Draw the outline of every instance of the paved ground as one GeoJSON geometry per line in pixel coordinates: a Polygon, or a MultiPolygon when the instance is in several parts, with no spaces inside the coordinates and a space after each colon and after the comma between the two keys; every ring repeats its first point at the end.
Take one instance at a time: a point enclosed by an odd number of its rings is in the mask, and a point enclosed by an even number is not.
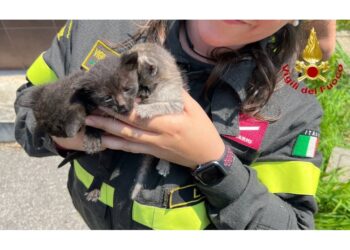
{"type": "Polygon", "coordinates": [[[13,128],[13,123],[15,119],[15,115],[13,105],[16,95],[16,91],[18,87],[25,83],[25,75],[24,71],[0,71],[0,142],[9,142],[14,141],[13,128]]]}
{"type": "Polygon", "coordinates": [[[56,167],[62,158],[57,157],[37,158],[30,157],[15,143],[8,144],[0,143],[0,229],[88,229],[78,213],[75,211],[66,187],[68,167],[57,169],[56,167]]]}
{"type": "Polygon", "coordinates": [[[0,122],[13,122],[15,118],[15,115],[13,111],[13,104],[15,97],[16,91],[19,86],[25,83],[25,75],[23,71],[0,71],[0,122]]]}

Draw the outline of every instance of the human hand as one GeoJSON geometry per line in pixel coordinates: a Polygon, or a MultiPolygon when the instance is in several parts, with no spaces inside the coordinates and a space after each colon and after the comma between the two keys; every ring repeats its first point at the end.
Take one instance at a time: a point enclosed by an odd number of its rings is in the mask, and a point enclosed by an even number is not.
{"type": "Polygon", "coordinates": [[[104,130],[108,134],[102,135],[102,147],[136,153],[149,154],[161,159],[194,169],[199,164],[218,159],[224,154],[224,144],[219,134],[207,115],[200,106],[185,90],[183,93],[185,106],[183,113],[159,116],[149,119],[143,119],[139,118],[134,109],[130,115],[126,116],[114,113],[111,109],[100,108],[114,118],[91,115],[87,117],[86,122],[87,125],[104,130]]]}

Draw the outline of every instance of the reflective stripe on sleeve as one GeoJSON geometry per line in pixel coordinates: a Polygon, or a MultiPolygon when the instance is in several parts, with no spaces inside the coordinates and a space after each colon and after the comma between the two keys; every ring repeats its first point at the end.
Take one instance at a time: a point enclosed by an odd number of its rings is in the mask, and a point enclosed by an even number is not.
{"type": "Polygon", "coordinates": [[[57,38],[59,41],[62,37],[66,37],[68,40],[70,37],[71,31],[73,23],[73,21],[71,20],[68,25],[68,30],[67,27],[67,23],[63,26],[57,34],[57,38]]]}
{"type": "Polygon", "coordinates": [[[287,161],[283,162],[258,162],[251,165],[257,172],[258,178],[267,188],[271,193],[284,193],[304,195],[315,195],[317,189],[320,173],[320,169],[311,162],[299,161],[287,161]]]}
{"type": "Polygon", "coordinates": [[[135,201],[133,203],[132,216],[133,220],[141,224],[153,229],[164,230],[201,230],[206,228],[210,223],[209,219],[208,219],[205,206],[204,201],[195,205],[185,207],[169,209],[145,205],[144,205],[135,201]]]}
{"type": "MultiPolygon", "coordinates": [[[[87,171],[76,161],[74,161],[74,166],[75,174],[79,181],[81,181],[86,188],[88,189],[91,185],[95,176],[92,175],[87,171]]],[[[105,183],[103,183],[101,187],[99,200],[103,203],[111,207],[113,207],[114,203],[114,193],[115,189],[111,186],[105,183]]]]}
{"type": "Polygon", "coordinates": [[[27,71],[27,77],[30,82],[34,85],[38,86],[39,85],[43,85],[57,80],[58,78],[53,70],[48,66],[43,57],[43,52],[34,62],[27,71]]]}

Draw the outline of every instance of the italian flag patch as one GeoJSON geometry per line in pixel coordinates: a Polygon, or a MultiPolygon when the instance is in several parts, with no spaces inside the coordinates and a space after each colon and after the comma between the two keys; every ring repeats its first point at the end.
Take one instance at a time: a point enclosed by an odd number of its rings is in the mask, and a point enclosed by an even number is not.
{"type": "Polygon", "coordinates": [[[303,134],[299,134],[294,145],[292,153],[293,156],[308,158],[313,158],[315,155],[318,143],[319,137],[319,132],[312,130],[306,129],[303,134]]]}

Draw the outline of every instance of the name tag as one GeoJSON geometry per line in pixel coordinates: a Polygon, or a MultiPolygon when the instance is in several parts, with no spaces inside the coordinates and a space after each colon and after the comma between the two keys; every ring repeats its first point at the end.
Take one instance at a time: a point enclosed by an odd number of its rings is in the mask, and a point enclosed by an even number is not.
{"type": "Polygon", "coordinates": [[[191,206],[197,204],[197,203],[205,198],[200,192],[197,188],[195,184],[191,184],[183,187],[178,187],[174,189],[170,190],[168,207],[170,208],[174,208],[186,206],[191,205],[191,206]]]}
{"type": "Polygon", "coordinates": [[[269,125],[267,121],[263,121],[257,120],[258,119],[246,115],[240,114],[239,117],[239,129],[240,131],[238,136],[223,135],[224,137],[228,139],[236,142],[257,151],[260,149],[266,130],[268,126],[269,125]]]}

